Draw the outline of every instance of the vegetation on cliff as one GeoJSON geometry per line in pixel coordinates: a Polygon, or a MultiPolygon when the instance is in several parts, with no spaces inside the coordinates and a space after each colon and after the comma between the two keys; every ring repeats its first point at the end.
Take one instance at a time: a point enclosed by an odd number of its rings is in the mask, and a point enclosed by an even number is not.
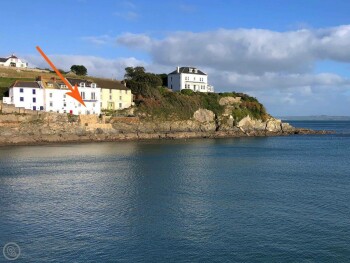
{"type": "Polygon", "coordinates": [[[222,115],[226,107],[218,102],[221,98],[226,97],[241,98],[240,103],[236,103],[232,108],[232,115],[236,121],[238,121],[249,115],[255,119],[266,120],[268,115],[263,105],[257,99],[246,94],[233,92],[219,93],[208,93],[194,92],[191,90],[183,90],[180,92],[173,92],[163,86],[165,82],[164,74],[159,75],[147,72],[143,67],[128,67],[125,74],[126,84],[132,91],[135,96],[135,101],[137,108],[137,113],[148,118],[159,119],[179,119],[183,120],[191,118],[196,110],[201,108],[213,111],[218,116],[222,115]]]}

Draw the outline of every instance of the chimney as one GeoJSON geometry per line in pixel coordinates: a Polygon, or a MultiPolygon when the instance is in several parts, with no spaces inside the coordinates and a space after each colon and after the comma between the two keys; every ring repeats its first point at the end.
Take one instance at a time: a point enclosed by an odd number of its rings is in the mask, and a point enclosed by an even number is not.
{"type": "Polygon", "coordinates": [[[178,65],[177,69],[177,73],[179,73],[180,69],[178,65]]]}

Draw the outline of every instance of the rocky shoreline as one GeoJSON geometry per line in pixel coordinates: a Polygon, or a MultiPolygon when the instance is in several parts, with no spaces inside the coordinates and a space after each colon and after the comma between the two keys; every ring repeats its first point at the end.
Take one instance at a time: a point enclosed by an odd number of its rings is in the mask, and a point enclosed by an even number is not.
{"type": "Polygon", "coordinates": [[[308,129],[296,128],[277,119],[271,118],[264,122],[260,120],[255,120],[247,116],[237,123],[229,116],[223,116],[217,117],[213,112],[203,109],[198,109],[191,120],[178,120],[170,121],[148,120],[137,117],[108,117],[104,116],[100,118],[94,115],[70,116],[66,114],[47,113],[17,114],[0,114],[0,146],[13,145],[33,145],[53,143],[126,141],[135,140],[166,139],[218,138],[223,138],[265,136],[309,135],[328,134],[333,133],[330,131],[316,131],[308,129]]]}

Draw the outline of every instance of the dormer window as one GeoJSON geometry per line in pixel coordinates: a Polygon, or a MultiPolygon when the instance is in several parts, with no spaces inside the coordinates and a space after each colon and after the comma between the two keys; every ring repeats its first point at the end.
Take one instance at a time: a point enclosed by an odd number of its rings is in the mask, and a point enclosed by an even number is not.
{"type": "Polygon", "coordinates": [[[60,86],[61,90],[62,89],[66,88],[66,85],[62,84],[60,86]]]}
{"type": "Polygon", "coordinates": [[[47,86],[49,87],[53,87],[53,84],[52,83],[48,83],[47,86]]]}
{"type": "Polygon", "coordinates": [[[81,87],[85,87],[85,83],[83,82],[82,82],[78,85],[81,87]]]}
{"type": "Polygon", "coordinates": [[[96,88],[96,83],[92,83],[91,86],[91,88],[96,88]]]}

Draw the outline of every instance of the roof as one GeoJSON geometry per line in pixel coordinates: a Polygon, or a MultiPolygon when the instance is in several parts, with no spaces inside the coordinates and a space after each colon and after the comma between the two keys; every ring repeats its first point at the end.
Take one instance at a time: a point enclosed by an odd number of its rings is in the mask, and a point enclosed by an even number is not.
{"type": "Polygon", "coordinates": [[[9,58],[0,58],[0,62],[6,62],[8,59],[9,58]]]}
{"type": "Polygon", "coordinates": [[[95,81],[100,88],[104,89],[108,89],[125,90],[130,90],[130,89],[124,86],[121,82],[116,80],[102,79],[96,79],[95,81]]]}
{"type": "Polygon", "coordinates": [[[15,87],[28,88],[40,88],[40,85],[35,81],[17,81],[11,85],[11,87],[15,87]]]}
{"type": "Polygon", "coordinates": [[[13,53],[12,55],[8,57],[9,58],[7,59],[12,58],[18,59],[18,57],[16,57],[13,53]]]}
{"type": "Polygon", "coordinates": [[[179,73],[176,71],[178,70],[172,71],[174,72],[169,73],[169,75],[172,74],[177,74],[185,73],[189,74],[202,75],[208,75],[206,74],[200,70],[198,70],[197,68],[197,73],[193,72],[190,72],[190,69],[196,69],[195,67],[180,67],[179,69],[179,73]]]}
{"type": "Polygon", "coordinates": [[[87,80],[81,79],[70,78],[66,78],[71,85],[73,86],[77,85],[78,87],[80,83],[85,83],[86,88],[87,87],[91,86],[92,82],[87,80]]]}

